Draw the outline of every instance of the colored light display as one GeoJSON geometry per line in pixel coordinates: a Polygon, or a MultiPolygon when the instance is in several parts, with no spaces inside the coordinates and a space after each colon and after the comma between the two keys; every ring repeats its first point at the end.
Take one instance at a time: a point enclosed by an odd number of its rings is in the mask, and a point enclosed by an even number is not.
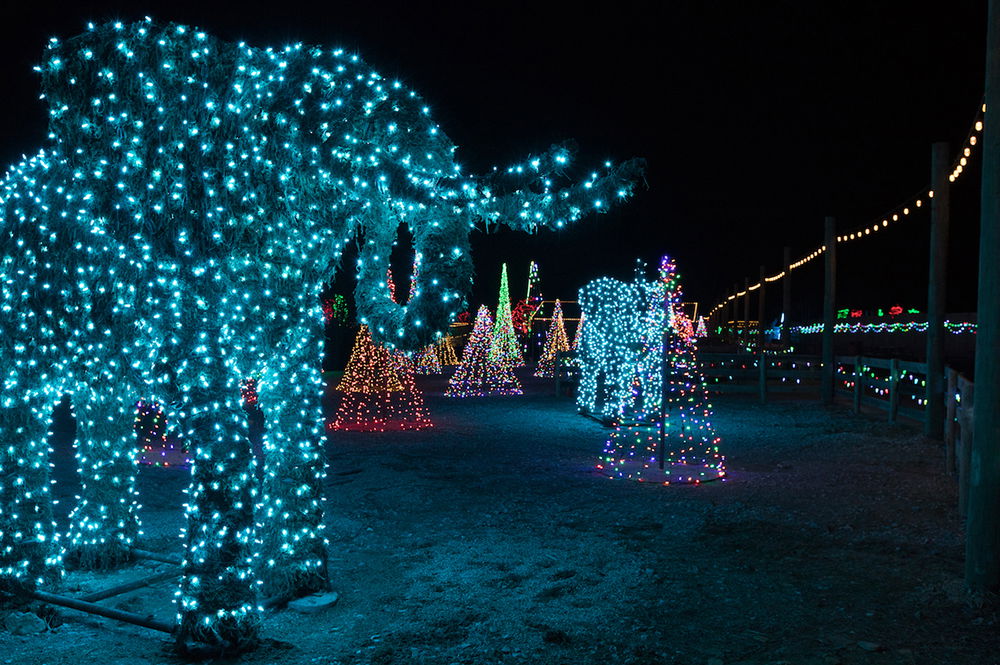
{"type": "MultiPolygon", "coordinates": [[[[834,324],[834,334],[874,334],[897,333],[924,333],[927,329],[927,321],[922,322],[890,322],[868,323],[854,323],[846,322],[834,324]]],[[[944,327],[947,332],[954,334],[975,334],[978,326],[972,322],[958,322],[944,321],[944,327]]],[[[808,325],[790,327],[791,332],[801,334],[822,334],[825,325],[821,322],[808,325]]]]}
{"type": "Polygon", "coordinates": [[[705,338],[708,334],[707,328],[704,316],[699,316],[697,325],[695,333],[695,336],[699,338],[705,338]]]}
{"type": "Polygon", "coordinates": [[[625,404],[631,398],[633,380],[636,375],[646,331],[645,327],[647,311],[650,307],[649,284],[643,279],[627,282],[603,276],[586,284],[579,292],[579,302],[586,320],[577,349],[577,360],[582,369],[577,394],[577,404],[581,410],[603,419],[617,420],[621,418],[625,404]]]}
{"type": "Polygon", "coordinates": [[[449,397],[475,397],[501,395],[519,395],[523,393],[520,382],[514,374],[512,366],[508,363],[499,362],[491,358],[490,347],[492,340],[493,322],[486,307],[481,305],[472,332],[463,352],[461,361],[450,380],[445,395],[449,397]]]}
{"type": "Polygon", "coordinates": [[[416,360],[415,373],[423,375],[434,375],[441,374],[443,370],[441,360],[437,350],[436,345],[432,344],[424,348],[418,355],[416,360]]]}
{"type": "MultiPolygon", "coordinates": [[[[921,188],[917,193],[910,197],[903,203],[878,218],[873,219],[865,225],[852,231],[836,236],[835,242],[839,244],[870,237],[908,218],[911,214],[924,207],[925,199],[933,199],[934,189],[921,188]]],[[[983,127],[982,118],[987,106],[983,103],[977,110],[975,119],[958,154],[953,161],[953,169],[948,178],[951,184],[961,176],[972,156],[973,150],[978,143],[983,127]]],[[[803,266],[826,251],[826,246],[822,246],[789,265],[786,269],[764,279],[745,290],[728,296],[709,310],[708,316],[712,316],[731,301],[761,287],[763,283],[772,283],[785,277],[787,272],[803,266]]]]}
{"type": "Polygon", "coordinates": [[[450,335],[439,340],[436,345],[439,356],[440,362],[442,366],[454,366],[459,364],[459,360],[455,351],[455,339],[450,335]]]}
{"type": "Polygon", "coordinates": [[[383,346],[373,342],[370,332],[366,326],[361,326],[343,377],[337,388],[342,397],[330,429],[373,432],[396,430],[424,429],[433,426],[427,415],[422,394],[416,387],[413,375],[414,369],[412,361],[400,352],[391,352],[383,346]]]}
{"type": "Polygon", "coordinates": [[[524,364],[519,343],[513,325],[507,274],[507,267],[505,262],[502,266],[500,287],[491,344],[489,352],[493,362],[504,363],[517,367],[524,364]]]}
{"type": "Polygon", "coordinates": [[[533,297],[530,299],[523,299],[518,302],[512,311],[512,324],[517,332],[526,337],[530,332],[531,323],[541,304],[541,299],[537,297],[533,297]]]}
{"type": "Polygon", "coordinates": [[[561,302],[557,299],[554,306],[552,317],[546,336],[545,342],[534,373],[535,377],[545,377],[550,378],[556,375],[556,353],[569,351],[569,343],[564,324],[561,302]]]}
{"type": "Polygon", "coordinates": [[[322,305],[324,321],[328,324],[346,325],[349,319],[349,312],[346,298],[340,294],[334,294],[322,300],[322,305]]]}
{"type": "MultiPolygon", "coordinates": [[[[602,472],[612,477],[664,484],[699,483],[725,477],[724,458],[719,451],[720,440],[710,422],[712,410],[704,380],[696,358],[696,348],[693,336],[684,336],[679,330],[681,294],[680,279],[673,261],[665,256],[661,262],[658,279],[652,291],[665,315],[658,318],[658,326],[643,325],[648,332],[644,345],[649,351],[647,358],[656,355],[654,338],[660,338],[659,355],[666,359],[663,365],[652,365],[665,380],[660,382],[662,397],[659,402],[645,401],[637,408],[633,422],[617,426],[609,438],[597,467],[602,472]]],[[[654,385],[638,376],[635,385],[654,385]]],[[[641,374],[650,370],[640,362],[637,372],[641,374]]]]}
{"type": "MultiPolygon", "coordinates": [[[[644,168],[639,161],[611,165],[576,183],[563,176],[574,154],[567,144],[487,176],[465,176],[454,160],[454,148],[416,92],[373,71],[355,55],[298,44],[274,50],[224,42],[193,28],[144,22],[97,25],[71,40],[52,39],[38,70],[50,116],[47,147],[7,170],[0,197],[10,247],[0,262],[0,350],[6,361],[0,405],[0,433],[9,444],[0,449],[0,586],[38,584],[60,576],[60,540],[51,518],[46,435],[53,405],[62,394],[73,393],[75,411],[128,428],[133,405],[109,395],[142,395],[172,408],[167,415],[194,454],[185,571],[180,593],[178,644],[205,640],[227,652],[256,641],[255,574],[264,576],[264,587],[291,596],[326,582],[320,489],[324,475],[320,446],[320,387],[313,366],[320,355],[320,290],[351,240],[362,233],[355,297],[359,320],[370,323],[378,338],[418,347],[441,337],[472,279],[468,234],[480,220],[499,221],[514,229],[558,228],[627,199],[644,168]],[[237,394],[241,377],[260,375],[260,401],[269,410],[261,495],[257,495],[241,432],[246,420],[237,394]],[[399,221],[409,226],[422,265],[406,305],[390,300],[384,278],[399,221]],[[259,503],[261,541],[251,543],[249,512],[259,503]],[[256,547],[259,567],[250,567],[250,546],[256,547]],[[233,592],[206,596],[220,585],[233,592]]],[[[106,466],[95,451],[128,445],[121,432],[103,433],[95,426],[78,448],[90,498],[69,529],[93,542],[122,542],[118,521],[95,518],[136,500],[124,468],[97,492],[106,466]]],[[[112,466],[135,461],[119,451],[112,466]]]]}
{"type": "Polygon", "coordinates": [[[140,449],[138,463],[142,465],[161,467],[188,467],[190,462],[189,451],[183,442],[168,436],[168,423],[162,404],[141,400],[136,405],[135,417],[133,429],[137,435],[140,449]]]}
{"type": "Polygon", "coordinates": [[[572,350],[576,350],[579,348],[585,321],[585,316],[581,311],[581,315],[576,328],[571,348],[572,350]]]}
{"type": "Polygon", "coordinates": [[[528,284],[525,300],[530,301],[532,300],[532,291],[534,288],[536,292],[533,298],[540,300],[541,298],[541,293],[535,288],[539,285],[540,281],[538,265],[535,261],[531,261],[529,265],[528,284]]]}

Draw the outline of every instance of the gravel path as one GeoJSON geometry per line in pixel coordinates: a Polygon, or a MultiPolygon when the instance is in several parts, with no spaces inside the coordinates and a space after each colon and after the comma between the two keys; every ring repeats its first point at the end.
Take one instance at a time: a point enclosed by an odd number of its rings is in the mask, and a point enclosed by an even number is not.
{"type": "MultiPolygon", "coordinates": [[[[332,579],[341,599],[335,607],[311,616],[284,611],[265,617],[266,646],[240,659],[248,664],[363,663],[699,664],[703,665],[905,663],[983,664],[1000,662],[996,599],[970,596],[962,586],[962,539],[954,480],[943,474],[943,449],[912,430],[809,402],[780,401],[763,406],[741,397],[717,398],[715,419],[731,478],[697,487],[660,487],[607,479],[591,470],[608,430],[576,413],[571,399],[552,396],[550,383],[522,375],[527,392],[523,397],[453,400],[443,398],[441,377],[420,378],[435,427],[428,431],[376,434],[334,433],[327,443],[330,466],[327,497],[332,579]]],[[[164,635],[60,610],[58,627],[40,635],[16,636],[0,631],[0,662],[55,665],[173,663],[164,635]]],[[[178,552],[185,473],[181,470],[143,469],[140,483],[147,548],[178,552]]],[[[170,620],[173,586],[164,583],[104,603],[170,620]]],[[[158,568],[144,564],[110,575],[69,575],[66,593],[84,593],[158,568]]],[[[71,478],[61,466],[56,471],[64,508],[73,494],[71,478]]]]}

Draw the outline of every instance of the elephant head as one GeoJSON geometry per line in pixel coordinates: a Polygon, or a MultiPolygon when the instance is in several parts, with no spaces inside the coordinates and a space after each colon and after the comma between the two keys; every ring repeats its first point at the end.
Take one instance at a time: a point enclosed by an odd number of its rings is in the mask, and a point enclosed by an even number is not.
{"type": "Polygon", "coordinates": [[[416,92],[379,74],[353,54],[298,45],[268,50],[225,42],[186,26],[148,22],[103,24],[64,42],[53,40],[39,70],[50,109],[50,140],[72,165],[71,186],[103,213],[102,229],[110,236],[188,274],[246,257],[237,279],[270,297],[278,317],[294,318],[303,306],[302,291],[314,294],[338,267],[346,246],[356,238],[361,242],[355,298],[359,315],[378,339],[417,348],[438,336],[461,309],[472,278],[469,235],[479,225],[501,224],[523,231],[568,226],[591,212],[604,212],[630,195],[644,172],[641,159],[605,167],[582,182],[565,184],[575,150],[565,143],[498,174],[465,176],[454,159],[455,147],[416,92]],[[419,274],[409,302],[398,304],[389,298],[384,279],[397,228],[402,222],[413,234],[419,274]]]}

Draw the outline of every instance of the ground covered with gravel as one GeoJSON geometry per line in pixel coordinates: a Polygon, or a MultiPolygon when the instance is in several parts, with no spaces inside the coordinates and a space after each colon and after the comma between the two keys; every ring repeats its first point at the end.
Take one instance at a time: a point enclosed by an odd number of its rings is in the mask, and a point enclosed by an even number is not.
{"type": "MultiPolygon", "coordinates": [[[[331,577],[340,601],[313,615],[286,610],[265,614],[263,647],[238,659],[246,663],[604,664],[614,663],[699,665],[907,663],[983,664],[1000,662],[996,598],[968,595],[962,582],[963,534],[956,512],[956,481],[945,474],[942,447],[909,428],[804,401],[780,401],[762,406],[745,397],[716,397],[714,421],[728,459],[729,480],[697,486],[652,486],[602,477],[592,470],[609,430],[577,413],[572,399],[553,396],[551,383],[525,376],[526,396],[455,400],[442,397],[443,378],[422,378],[434,430],[377,434],[332,433],[326,444],[329,461],[327,504],[331,577]]],[[[39,634],[17,635],[0,630],[0,662],[29,665],[177,663],[165,634],[60,609],[48,618],[53,628],[39,634]]],[[[139,476],[146,549],[179,554],[185,470],[144,468],[139,476]]],[[[172,621],[174,584],[164,582],[102,603],[172,621]]],[[[113,574],[69,574],[62,592],[76,596],[167,567],[145,561],[113,574]]],[[[73,495],[72,470],[59,458],[57,493],[64,509],[73,495]]]]}

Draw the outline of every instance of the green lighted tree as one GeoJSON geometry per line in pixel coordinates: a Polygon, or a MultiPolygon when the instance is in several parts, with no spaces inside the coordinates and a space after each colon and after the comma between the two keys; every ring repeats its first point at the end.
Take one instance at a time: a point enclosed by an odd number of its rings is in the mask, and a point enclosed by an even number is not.
{"type": "Polygon", "coordinates": [[[501,280],[495,319],[493,328],[492,341],[489,351],[491,359],[496,362],[502,362],[516,367],[524,364],[519,345],[513,326],[506,263],[502,267],[501,280]]]}

